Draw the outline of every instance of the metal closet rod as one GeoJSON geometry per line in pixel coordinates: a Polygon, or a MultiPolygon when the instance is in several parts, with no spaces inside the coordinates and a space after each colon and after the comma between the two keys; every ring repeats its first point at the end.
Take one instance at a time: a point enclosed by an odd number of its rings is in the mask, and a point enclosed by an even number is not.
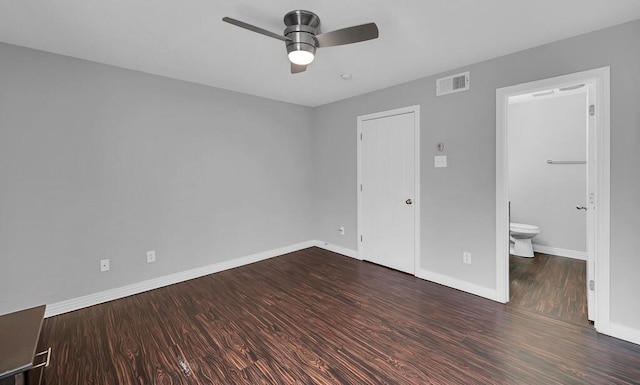
{"type": "Polygon", "coordinates": [[[547,164],[585,164],[588,162],[584,161],[562,161],[546,160],[547,164]]]}

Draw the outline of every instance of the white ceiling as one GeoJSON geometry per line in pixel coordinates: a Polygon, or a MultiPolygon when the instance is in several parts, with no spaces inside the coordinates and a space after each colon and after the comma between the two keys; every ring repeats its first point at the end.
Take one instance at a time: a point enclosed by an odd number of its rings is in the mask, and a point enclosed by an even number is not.
{"type": "Polygon", "coordinates": [[[640,0],[398,0],[394,1],[334,0],[206,0],[1,0],[0,5],[0,41],[164,76],[308,106],[316,106],[438,73],[539,45],[640,18],[640,0]],[[293,9],[309,9],[320,16],[324,32],[373,21],[378,24],[380,39],[347,46],[320,49],[306,73],[291,75],[283,42],[244,30],[221,21],[222,17],[229,16],[278,33],[284,30],[283,15],[293,9]],[[354,79],[346,81],[339,77],[343,73],[351,73],[354,79]]]}

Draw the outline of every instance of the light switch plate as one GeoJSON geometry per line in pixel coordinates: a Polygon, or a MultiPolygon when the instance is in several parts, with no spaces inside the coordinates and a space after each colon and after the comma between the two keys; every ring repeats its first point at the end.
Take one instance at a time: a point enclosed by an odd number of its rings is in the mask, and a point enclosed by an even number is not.
{"type": "Polygon", "coordinates": [[[443,156],[434,156],[434,167],[438,168],[443,167],[447,167],[447,158],[444,154],[443,156]]]}

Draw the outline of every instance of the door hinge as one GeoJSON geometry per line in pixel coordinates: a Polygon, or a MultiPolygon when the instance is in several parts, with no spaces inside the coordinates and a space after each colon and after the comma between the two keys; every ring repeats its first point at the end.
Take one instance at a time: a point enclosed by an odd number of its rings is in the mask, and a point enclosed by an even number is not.
{"type": "Polygon", "coordinates": [[[595,289],[595,282],[594,280],[590,280],[589,283],[589,290],[594,291],[595,289]]]}
{"type": "Polygon", "coordinates": [[[594,116],[595,114],[595,104],[594,106],[593,104],[589,106],[589,114],[590,116],[594,116]]]}
{"type": "Polygon", "coordinates": [[[363,237],[361,234],[360,236],[360,240],[362,243],[363,239],[363,237]]]}
{"type": "Polygon", "coordinates": [[[363,191],[363,186],[364,185],[360,184],[360,191],[363,191]]]}
{"type": "Polygon", "coordinates": [[[363,134],[361,132],[360,134],[360,140],[364,139],[363,138],[363,134]]]}

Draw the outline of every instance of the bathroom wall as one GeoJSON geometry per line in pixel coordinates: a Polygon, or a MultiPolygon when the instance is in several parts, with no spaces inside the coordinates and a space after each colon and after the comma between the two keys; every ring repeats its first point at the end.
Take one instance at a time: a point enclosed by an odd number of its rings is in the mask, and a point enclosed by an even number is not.
{"type": "Polygon", "coordinates": [[[573,257],[583,258],[586,251],[586,211],[576,209],[576,205],[586,205],[586,164],[547,164],[546,160],[586,160],[587,96],[586,92],[581,93],[565,96],[541,97],[544,99],[510,104],[508,114],[509,189],[511,205],[511,221],[521,223],[536,225],[542,230],[533,240],[534,245],[560,250],[541,250],[549,253],[573,257]]]}

